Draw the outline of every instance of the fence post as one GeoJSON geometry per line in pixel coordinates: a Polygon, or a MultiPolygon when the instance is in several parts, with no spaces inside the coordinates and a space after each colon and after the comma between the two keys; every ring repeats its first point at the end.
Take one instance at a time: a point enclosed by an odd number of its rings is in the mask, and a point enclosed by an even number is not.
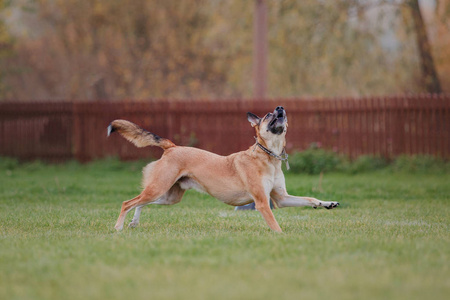
{"type": "Polygon", "coordinates": [[[77,161],[82,162],[84,162],[88,159],[85,157],[84,148],[84,138],[83,134],[81,118],[82,111],[81,107],[82,103],[80,103],[74,102],[72,112],[73,110],[73,147],[74,157],[77,161]]]}

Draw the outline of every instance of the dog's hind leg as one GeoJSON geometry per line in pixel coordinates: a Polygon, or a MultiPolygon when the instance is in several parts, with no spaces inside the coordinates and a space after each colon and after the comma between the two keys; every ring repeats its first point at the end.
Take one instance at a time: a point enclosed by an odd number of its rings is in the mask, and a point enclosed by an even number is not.
{"type": "MultiPolygon", "coordinates": [[[[139,207],[141,209],[142,207],[155,201],[162,197],[166,193],[168,189],[162,186],[156,187],[159,185],[154,185],[152,184],[145,189],[140,195],[130,200],[123,202],[120,214],[115,226],[115,229],[119,231],[123,229],[123,226],[126,216],[131,210],[139,207]]],[[[138,217],[140,214],[140,210],[138,212],[138,217]]]]}
{"type": "MultiPolygon", "coordinates": [[[[115,229],[119,231],[123,229],[123,225],[127,214],[133,209],[147,205],[158,200],[166,194],[175,183],[179,176],[179,169],[175,168],[169,168],[164,160],[159,160],[147,174],[147,184],[146,186],[139,196],[127,201],[123,202],[120,214],[115,226],[115,229]]],[[[140,215],[140,208],[137,212],[137,219],[140,215]]]]}
{"type": "Polygon", "coordinates": [[[123,229],[123,224],[128,213],[130,211],[137,206],[133,206],[133,204],[138,202],[142,197],[142,194],[140,194],[140,195],[130,200],[126,201],[123,202],[120,214],[115,226],[115,229],[119,231],[123,229]]]}
{"type": "MultiPolygon", "coordinates": [[[[167,193],[166,193],[160,198],[153,202],[149,203],[147,204],[149,204],[172,205],[180,202],[184,194],[185,190],[181,189],[179,185],[179,184],[176,183],[171,187],[167,193]]],[[[129,224],[128,227],[135,228],[139,223],[140,216],[142,209],[145,205],[143,205],[141,206],[136,207],[134,215],[132,220],[129,224]]]]}
{"type": "Polygon", "coordinates": [[[166,191],[159,188],[155,189],[150,188],[146,188],[140,195],[130,200],[124,201],[122,204],[121,211],[115,226],[115,229],[119,231],[123,229],[124,222],[127,215],[132,209],[139,208],[137,215],[139,218],[140,214],[140,210],[142,207],[155,201],[163,195],[166,191]]]}
{"type": "Polygon", "coordinates": [[[134,228],[135,227],[139,224],[140,215],[143,207],[145,206],[139,206],[135,208],[135,212],[132,220],[129,224],[128,227],[134,228]]]}

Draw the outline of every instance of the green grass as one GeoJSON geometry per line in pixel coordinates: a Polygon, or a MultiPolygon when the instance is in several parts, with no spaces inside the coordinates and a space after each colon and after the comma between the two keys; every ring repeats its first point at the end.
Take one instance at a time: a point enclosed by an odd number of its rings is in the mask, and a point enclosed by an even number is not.
{"type": "Polygon", "coordinates": [[[322,190],[318,189],[319,176],[287,175],[288,192],[297,195],[311,195],[323,200],[339,200],[342,206],[334,210],[303,208],[288,208],[273,211],[284,233],[280,234],[271,232],[258,212],[235,212],[233,208],[209,197],[192,191],[188,192],[181,203],[173,206],[151,206],[144,208],[139,227],[116,233],[113,228],[122,202],[135,196],[140,190],[140,169],[144,163],[120,163],[113,159],[82,166],[73,162],[57,166],[48,166],[38,163],[19,165],[7,162],[0,165],[0,299],[294,299],[446,299],[450,293],[449,175],[391,173],[387,170],[356,175],[340,174],[324,174],[322,190]]]}

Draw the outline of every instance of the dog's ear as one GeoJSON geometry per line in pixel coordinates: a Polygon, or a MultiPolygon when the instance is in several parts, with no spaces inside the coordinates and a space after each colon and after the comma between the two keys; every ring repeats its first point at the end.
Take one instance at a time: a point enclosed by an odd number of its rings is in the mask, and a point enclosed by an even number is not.
{"type": "Polygon", "coordinates": [[[247,115],[248,120],[251,124],[252,127],[254,127],[260,124],[261,118],[260,118],[256,115],[250,112],[248,112],[247,115]]]}

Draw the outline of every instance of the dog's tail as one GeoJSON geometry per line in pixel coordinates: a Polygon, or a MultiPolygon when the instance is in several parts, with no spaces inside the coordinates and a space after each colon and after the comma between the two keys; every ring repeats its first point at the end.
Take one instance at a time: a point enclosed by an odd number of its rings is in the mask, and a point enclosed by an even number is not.
{"type": "Polygon", "coordinates": [[[124,120],[117,119],[111,122],[107,129],[107,137],[113,132],[117,132],[123,136],[124,138],[133,143],[136,147],[158,146],[164,149],[164,150],[175,146],[175,144],[169,140],[147,131],[143,129],[137,125],[131,122],[124,120]]]}

